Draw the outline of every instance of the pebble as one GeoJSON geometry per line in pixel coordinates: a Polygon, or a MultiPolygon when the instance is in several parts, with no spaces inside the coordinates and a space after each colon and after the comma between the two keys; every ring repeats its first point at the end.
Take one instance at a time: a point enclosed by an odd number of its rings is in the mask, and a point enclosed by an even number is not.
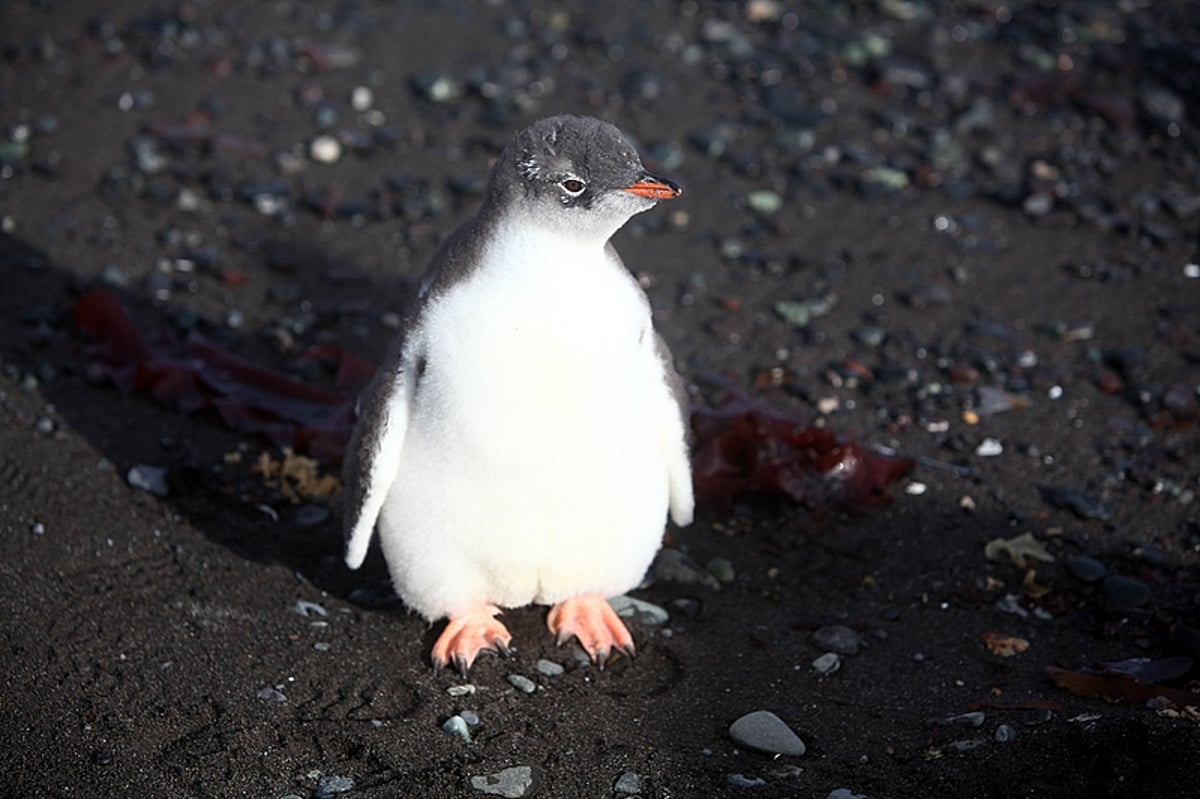
{"type": "Polygon", "coordinates": [[[736,720],[729,729],[729,735],[737,743],[749,748],[768,753],[795,756],[803,755],[806,750],[805,744],[779,717],[770,711],[760,710],[745,715],[736,720]]]}
{"type": "Polygon", "coordinates": [[[459,685],[454,685],[447,688],[447,694],[453,697],[460,697],[475,694],[477,689],[475,685],[470,683],[467,683],[459,685]]]}
{"type": "Polygon", "coordinates": [[[353,778],[334,775],[326,775],[321,778],[313,795],[314,799],[332,799],[332,797],[347,793],[353,790],[355,784],[353,778]]]}
{"type": "Polygon", "coordinates": [[[35,423],[35,428],[38,433],[47,434],[53,433],[56,427],[55,422],[50,417],[39,417],[35,423]]]}
{"type": "Polygon", "coordinates": [[[261,701],[275,703],[285,703],[288,699],[283,693],[274,687],[267,686],[259,689],[255,692],[255,697],[261,701]]]}
{"type": "Polygon", "coordinates": [[[749,788],[760,787],[766,785],[766,781],[761,778],[755,777],[749,777],[740,773],[735,773],[728,776],[728,781],[731,786],[739,788],[749,788]]]}
{"type": "Polygon", "coordinates": [[[773,214],[779,211],[783,205],[783,200],[781,196],[775,192],[768,190],[759,190],[748,193],[745,199],[747,206],[758,213],[769,214],[773,214]]]}
{"type": "Polygon", "coordinates": [[[839,625],[832,625],[819,628],[813,633],[813,641],[821,649],[842,655],[855,655],[862,646],[862,639],[855,631],[847,627],[839,625]]]}
{"type": "Polygon", "coordinates": [[[320,524],[327,520],[330,516],[330,512],[328,508],[324,506],[310,503],[300,506],[295,512],[293,516],[294,521],[298,526],[305,527],[312,527],[320,524]]]}
{"type": "Polygon", "coordinates": [[[1114,575],[1110,575],[1103,580],[1103,591],[1106,601],[1115,609],[1132,609],[1143,605],[1151,598],[1151,589],[1147,584],[1137,579],[1114,575]]]}
{"type": "Polygon", "coordinates": [[[460,715],[454,715],[447,719],[442,725],[442,730],[453,736],[461,738],[464,742],[470,744],[472,740],[467,721],[460,715]]]}
{"type": "Polygon", "coordinates": [[[165,468],[139,464],[130,468],[127,474],[127,480],[130,485],[136,488],[147,491],[157,496],[166,496],[168,491],[165,479],[165,468]]]}
{"type": "Polygon", "coordinates": [[[478,726],[480,722],[480,719],[477,713],[471,710],[463,710],[458,714],[466,723],[470,727],[478,726]]]}
{"type": "Polygon", "coordinates": [[[532,693],[536,691],[537,686],[531,679],[519,674],[512,674],[507,676],[507,680],[512,686],[525,693],[532,693]]]}
{"type": "Polygon", "coordinates": [[[855,793],[849,789],[845,788],[836,788],[827,795],[826,799],[867,799],[866,795],[855,793]]]}
{"type": "Polygon", "coordinates": [[[309,618],[318,617],[324,618],[328,616],[327,610],[319,604],[304,600],[297,600],[292,609],[298,615],[309,618]]]}
{"type": "Polygon", "coordinates": [[[652,568],[656,578],[664,581],[685,584],[699,584],[714,590],[720,590],[720,583],[714,576],[702,568],[681,551],[666,546],[657,555],[652,568]]]}
{"type": "Polygon", "coordinates": [[[1003,453],[1004,449],[1003,444],[997,439],[989,437],[984,439],[975,449],[975,454],[981,457],[994,457],[1003,453]]]}
{"type": "Polygon", "coordinates": [[[631,619],[643,624],[654,626],[660,626],[669,622],[669,613],[664,609],[651,603],[632,597],[623,595],[610,598],[608,602],[616,614],[623,619],[631,619]]]}
{"type": "Polygon", "coordinates": [[[44,524],[40,522],[36,522],[31,525],[31,532],[35,535],[44,535],[46,530],[44,524]]]}
{"type": "Polygon", "coordinates": [[[530,796],[536,791],[541,781],[541,772],[537,767],[523,766],[514,766],[492,774],[471,777],[470,784],[474,790],[484,794],[517,799],[530,796]]]}
{"type": "Polygon", "coordinates": [[[1016,739],[1016,730],[1010,725],[1006,723],[998,726],[993,736],[996,741],[1000,743],[1009,743],[1016,739]]]}
{"type": "Polygon", "coordinates": [[[626,771],[620,775],[614,784],[613,789],[614,793],[620,795],[632,795],[639,794],[641,790],[641,779],[639,775],[631,771],[626,771]]]}
{"type": "Polygon", "coordinates": [[[1106,576],[1107,570],[1103,563],[1091,557],[1079,555],[1070,557],[1066,563],[1067,568],[1073,576],[1085,583],[1095,583],[1106,576]]]}
{"type": "Polygon", "coordinates": [[[309,146],[309,156],[318,163],[331,164],[337,162],[342,154],[342,147],[338,139],[330,135],[322,135],[313,139],[309,146]]]}
{"type": "Polygon", "coordinates": [[[713,558],[705,566],[706,570],[716,578],[720,582],[726,584],[734,582],[736,574],[732,563],[727,558],[713,558]]]}
{"type": "Polygon", "coordinates": [[[565,670],[563,666],[556,662],[545,659],[540,659],[535,663],[535,668],[540,674],[552,677],[562,675],[565,670]]]}
{"type": "Polygon", "coordinates": [[[827,652],[814,660],[811,665],[814,670],[821,676],[826,676],[837,672],[841,666],[841,658],[836,652],[827,652]]]}

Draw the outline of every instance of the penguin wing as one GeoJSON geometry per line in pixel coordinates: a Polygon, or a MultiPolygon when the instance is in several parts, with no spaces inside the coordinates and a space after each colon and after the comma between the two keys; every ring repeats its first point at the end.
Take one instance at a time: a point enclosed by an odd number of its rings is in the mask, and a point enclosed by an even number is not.
{"type": "Polygon", "coordinates": [[[669,507],[671,519],[681,527],[691,523],[694,511],[694,497],[689,452],[688,420],[689,412],[689,403],[685,385],[675,367],[669,348],[661,336],[656,331],[653,338],[654,350],[662,375],[663,387],[655,408],[660,448],[667,468],[669,492],[669,507]]]}
{"type": "Polygon", "coordinates": [[[412,367],[416,364],[404,356],[410,351],[401,335],[394,343],[378,372],[359,398],[359,418],[347,450],[343,468],[345,507],[344,514],[345,562],[352,569],[357,569],[365,558],[380,510],[396,477],[409,420],[410,410],[416,379],[412,367]]]}

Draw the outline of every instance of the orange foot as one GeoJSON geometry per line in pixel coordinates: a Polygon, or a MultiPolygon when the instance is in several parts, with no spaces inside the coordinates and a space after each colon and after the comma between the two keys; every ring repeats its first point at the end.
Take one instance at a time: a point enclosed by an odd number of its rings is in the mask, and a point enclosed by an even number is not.
{"type": "Polygon", "coordinates": [[[451,616],[446,627],[433,646],[431,658],[435,670],[439,670],[452,663],[462,676],[466,676],[469,669],[480,652],[493,649],[506,658],[510,653],[511,635],[501,622],[493,618],[502,611],[494,605],[480,605],[464,613],[451,616]]]}
{"type": "Polygon", "coordinates": [[[593,595],[572,598],[554,606],[549,613],[547,621],[549,629],[555,634],[559,645],[563,644],[573,636],[577,638],[584,649],[597,665],[602,668],[610,653],[615,649],[631,657],[635,656],[635,646],[628,630],[604,597],[593,595]]]}

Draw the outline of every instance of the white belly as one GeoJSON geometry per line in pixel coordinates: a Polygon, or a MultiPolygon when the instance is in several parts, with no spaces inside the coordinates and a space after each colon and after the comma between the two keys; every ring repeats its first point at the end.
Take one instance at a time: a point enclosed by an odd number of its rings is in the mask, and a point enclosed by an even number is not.
{"type": "MultiPolygon", "coordinates": [[[[427,366],[414,398],[398,476],[380,516],[380,535],[398,592],[415,609],[432,619],[485,601],[511,607],[535,602],[551,604],[581,593],[616,594],[638,584],[661,541],[668,503],[667,469],[654,428],[653,400],[664,389],[655,359],[645,356],[651,329],[648,306],[632,281],[599,252],[562,254],[552,264],[536,257],[504,260],[522,265],[506,270],[486,270],[432,303],[425,318],[427,366]]],[[[497,247],[495,256],[514,255],[497,247]]]]}

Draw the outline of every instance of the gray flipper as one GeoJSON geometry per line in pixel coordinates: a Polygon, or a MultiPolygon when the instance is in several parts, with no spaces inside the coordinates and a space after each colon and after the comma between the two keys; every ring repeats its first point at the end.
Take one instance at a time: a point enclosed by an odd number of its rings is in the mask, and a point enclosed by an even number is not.
{"type": "Polygon", "coordinates": [[[401,452],[407,430],[416,376],[408,374],[404,357],[406,338],[402,335],[396,340],[376,374],[359,399],[359,419],[348,447],[343,467],[344,509],[345,562],[352,569],[357,569],[365,558],[379,513],[398,472],[401,452]]]}
{"type": "Polygon", "coordinates": [[[656,332],[654,336],[654,351],[662,370],[665,389],[657,409],[660,445],[668,468],[669,504],[671,518],[679,526],[686,526],[692,522],[694,510],[694,495],[689,453],[689,403],[685,385],[674,365],[672,356],[664,339],[656,332]]]}

